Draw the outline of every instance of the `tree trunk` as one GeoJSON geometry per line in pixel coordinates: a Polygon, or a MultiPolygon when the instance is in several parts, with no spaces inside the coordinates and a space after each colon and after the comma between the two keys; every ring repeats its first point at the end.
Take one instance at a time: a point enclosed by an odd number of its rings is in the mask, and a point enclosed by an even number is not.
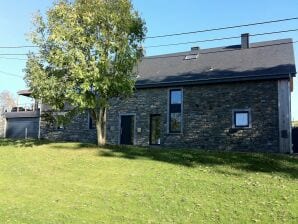
{"type": "Polygon", "coordinates": [[[106,141],[106,108],[104,107],[102,107],[100,108],[94,112],[95,116],[97,134],[97,144],[100,146],[105,145],[106,141]]]}

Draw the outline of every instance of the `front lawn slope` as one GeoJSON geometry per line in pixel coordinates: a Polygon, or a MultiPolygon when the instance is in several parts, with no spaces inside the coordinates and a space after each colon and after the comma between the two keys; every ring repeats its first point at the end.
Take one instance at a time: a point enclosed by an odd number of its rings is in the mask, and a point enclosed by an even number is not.
{"type": "Polygon", "coordinates": [[[183,149],[153,149],[133,147],[111,147],[100,149],[95,146],[77,143],[55,143],[45,142],[0,140],[0,223],[133,223],[298,223],[298,159],[293,156],[267,154],[220,152],[183,149]]]}

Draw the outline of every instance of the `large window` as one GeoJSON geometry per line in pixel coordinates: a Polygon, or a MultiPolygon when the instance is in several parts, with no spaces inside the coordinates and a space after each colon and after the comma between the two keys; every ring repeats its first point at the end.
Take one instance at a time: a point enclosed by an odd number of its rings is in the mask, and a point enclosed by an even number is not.
{"type": "Polygon", "coordinates": [[[182,90],[180,89],[173,89],[171,90],[170,91],[169,110],[169,132],[172,133],[180,133],[182,128],[182,90]]]}

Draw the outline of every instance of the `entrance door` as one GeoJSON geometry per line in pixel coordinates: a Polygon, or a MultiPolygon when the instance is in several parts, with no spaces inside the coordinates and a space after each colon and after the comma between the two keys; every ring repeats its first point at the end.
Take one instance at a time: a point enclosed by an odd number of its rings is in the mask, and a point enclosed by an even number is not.
{"type": "Polygon", "coordinates": [[[160,145],[161,133],[161,118],[160,114],[155,114],[150,116],[150,145],[160,145]]]}
{"type": "Polygon", "coordinates": [[[293,151],[294,153],[298,153],[298,127],[294,127],[292,130],[292,137],[293,147],[293,151]]]}
{"type": "Polygon", "coordinates": [[[134,135],[134,116],[132,115],[122,115],[121,118],[121,122],[120,139],[120,144],[129,145],[133,145],[134,135]]]}

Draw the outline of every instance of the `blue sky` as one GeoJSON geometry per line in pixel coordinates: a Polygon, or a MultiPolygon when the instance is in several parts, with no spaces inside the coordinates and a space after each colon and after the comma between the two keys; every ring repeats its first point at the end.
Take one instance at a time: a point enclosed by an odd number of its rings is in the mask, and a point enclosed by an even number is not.
{"type": "MultiPolygon", "coordinates": [[[[243,1],[229,0],[225,1],[213,0],[133,0],[134,5],[146,22],[148,30],[147,36],[152,36],[170,33],[184,32],[225,26],[251,23],[261,21],[273,20],[298,16],[298,4],[297,0],[257,0],[243,1]]],[[[52,4],[53,0],[41,0],[43,1],[29,0],[24,1],[16,0],[10,0],[1,2],[0,15],[0,25],[1,29],[0,42],[0,46],[8,46],[27,45],[31,43],[26,40],[26,33],[30,32],[32,15],[38,10],[45,12],[52,4]]],[[[251,34],[298,28],[298,20],[281,23],[271,24],[212,32],[175,37],[171,37],[159,39],[150,39],[145,42],[145,46],[161,44],[199,40],[230,36],[237,36],[243,33],[249,32],[251,34]]],[[[8,56],[0,55],[0,91],[5,89],[15,93],[19,90],[26,88],[25,82],[19,77],[6,75],[1,72],[5,72],[22,76],[25,65],[25,60],[8,59],[1,58],[2,57],[18,58],[25,59],[25,56],[8,56]]],[[[146,50],[146,55],[154,55],[189,50],[193,44],[179,46],[156,48],[151,48],[146,50]]],[[[294,41],[298,41],[298,31],[289,33],[255,37],[251,38],[251,42],[285,38],[293,38],[294,41]]],[[[298,81],[295,77],[294,86],[294,91],[292,94],[292,116],[298,121],[298,81]]],[[[232,40],[204,43],[197,44],[202,48],[206,48],[235,44],[239,44],[240,40],[232,40]]],[[[27,53],[29,49],[0,49],[0,54],[9,53],[27,53]]],[[[298,56],[297,52],[298,44],[294,45],[296,65],[298,56]]]]}

